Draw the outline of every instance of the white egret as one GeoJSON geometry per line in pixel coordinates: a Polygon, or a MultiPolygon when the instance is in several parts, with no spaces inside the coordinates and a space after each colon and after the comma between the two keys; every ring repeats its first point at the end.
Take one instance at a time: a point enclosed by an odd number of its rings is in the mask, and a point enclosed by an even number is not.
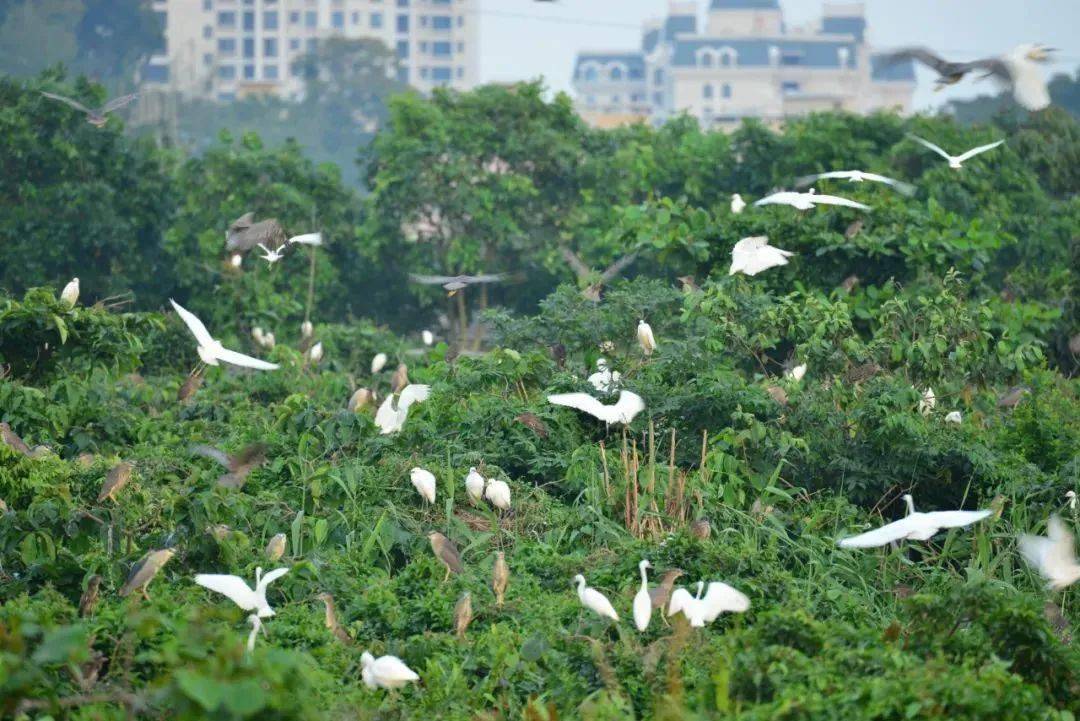
{"type": "Polygon", "coordinates": [[[304,320],[301,324],[301,338],[306,339],[312,337],[313,333],[313,324],[308,320],[304,320]]]}
{"type": "Polygon", "coordinates": [[[936,153],[948,161],[949,167],[953,169],[961,169],[963,162],[989,150],[993,149],[1003,144],[1005,141],[1001,140],[988,144],[975,147],[957,156],[952,156],[940,147],[924,139],[909,133],[908,137],[936,153]]]}
{"type": "Polygon", "coordinates": [[[708,591],[702,595],[706,585],[704,581],[699,581],[697,597],[692,596],[684,588],[677,589],[672,593],[667,616],[682,612],[692,627],[702,627],[715,620],[722,612],[746,612],[750,607],[750,601],[745,594],[722,582],[712,582],[708,584],[708,591]]]}
{"type": "Polygon", "coordinates": [[[501,511],[508,511],[511,507],[511,493],[509,485],[505,481],[489,478],[487,481],[484,494],[488,501],[501,511]]]}
{"type": "Polygon", "coordinates": [[[265,370],[277,369],[278,365],[250,357],[224,348],[222,344],[211,336],[202,322],[193,314],[171,299],[171,304],[197,341],[198,345],[197,351],[202,361],[210,365],[218,366],[220,361],[243,367],[265,370]]]}
{"type": "Polygon", "coordinates": [[[1048,533],[1047,537],[1023,534],[1019,540],[1019,547],[1024,558],[1048,580],[1048,587],[1053,590],[1060,590],[1080,580],[1080,563],[1077,559],[1073,537],[1059,517],[1055,515],[1050,518],[1047,525],[1048,533]]]}
{"type": "Polygon", "coordinates": [[[650,356],[656,348],[656,342],[650,325],[643,319],[639,319],[639,323],[637,329],[637,339],[645,355],[650,356]]]}
{"type": "Polygon", "coordinates": [[[419,676],[413,671],[400,659],[394,656],[385,655],[375,659],[369,652],[365,651],[361,656],[362,670],[362,680],[370,688],[397,689],[411,682],[419,681],[419,676]]]}
{"type": "Polygon", "coordinates": [[[635,393],[627,390],[621,390],[617,402],[611,405],[606,405],[589,394],[583,393],[555,394],[547,397],[548,403],[571,408],[584,412],[608,424],[620,424],[629,425],[637,414],[645,409],[645,404],[642,398],[635,393]]]}
{"type": "Polygon", "coordinates": [[[832,171],[805,176],[796,180],[796,186],[803,187],[823,179],[843,179],[855,183],[870,181],[888,185],[905,195],[912,195],[915,191],[915,186],[883,175],[856,170],[832,171]]]}
{"type": "Polygon", "coordinates": [[[800,381],[804,377],[808,367],[807,364],[803,363],[795,366],[785,371],[785,377],[791,378],[797,382],[800,381]]]}
{"type": "Polygon", "coordinates": [[[272,350],[276,344],[276,340],[274,334],[271,332],[266,332],[264,336],[264,343],[266,348],[272,350]]]}
{"type": "Polygon", "coordinates": [[[480,503],[483,497],[485,488],[485,480],[475,467],[470,467],[469,471],[465,479],[465,486],[468,498],[474,505],[480,503]]]}
{"type": "Polygon", "coordinates": [[[230,263],[233,268],[241,268],[243,260],[243,256],[238,253],[234,253],[230,258],[230,263]]]}
{"type": "Polygon", "coordinates": [[[60,300],[69,306],[74,306],[78,299],[80,292],[80,282],[78,277],[75,277],[65,285],[60,295],[60,300]]]}
{"type": "Polygon", "coordinates": [[[263,330],[260,326],[255,326],[251,332],[252,337],[256,344],[260,347],[265,347],[266,338],[263,330]]]}
{"type": "Polygon", "coordinates": [[[918,412],[924,416],[928,416],[936,406],[936,396],[931,386],[926,388],[918,404],[918,412]]]}
{"type": "Polygon", "coordinates": [[[911,494],[904,494],[903,499],[907,505],[908,516],[871,531],[839,540],[839,546],[845,548],[859,548],[878,547],[902,539],[923,541],[928,540],[942,529],[964,527],[986,518],[992,514],[993,510],[919,512],[915,511],[913,500],[911,494]]]}
{"type": "Polygon", "coordinates": [[[955,410],[950,412],[946,415],[944,419],[946,423],[958,424],[962,423],[962,415],[960,411],[955,410]]]}
{"type": "Polygon", "coordinates": [[[216,574],[197,574],[194,582],[208,589],[226,596],[243,610],[253,612],[262,619],[276,615],[266,599],[266,590],[269,584],[288,573],[289,569],[285,567],[272,570],[263,575],[260,566],[256,571],[254,589],[250,588],[240,577],[234,575],[216,574]]]}
{"type": "Polygon", "coordinates": [[[652,610],[652,605],[648,585],[646,569],[651,568],[651,563],[647,560],[642,560],[639,564],[639,568],[641,579],[641,588],[635,596],[632,605],[634,622],[639,632],[644,632],[648,627],[651,618],[652,610]]]}
{"type": "Polygon", "coordinates": [[[728,275],[733,275],[739,272],[752,276],[770,268],[788,264],[788,258],[795,253],[780,249],[769,245],[767,236],[754,236],[741,239],[733,247],[731,253],[732,261],[728,275]]]}
{"type": "Polygon", "coordinates": [[[430,330],[424,329],[421,334],[422,341],[425,346],[432,346],[434,342],[434,335],[430,330]]]}
{"type": "Polygon", "coordinates": [[[601,357],[597,359],[596,363],[597,371],[589,376],[587,380],[596,390],[602,393],[609,393],[614,391],[618,385],[621,379],[621,374],[617,371],[610,370],[606,359],[601,357]]]}
{"type": "Polygon", "coordinates": [[[265,253],[260,257],[267,261],[268,265],[272,265],[280,260],[285,255],[280,252],[280,248],[272,250],[268,248],[262,243],[257,243],[257,246],[265,253]]]}
{"type": "Polygon", "coordinates": [[[825,194],[818,194],[812,188],[809,192],[803,193],[788,191],[782,191],[771,194],[755,202],[754,205],[758,207],[771,204],[785,204],[800,210],[809,210],[818,205],[833,205],[853,208],[867,211],[871,210],[870,206],[838,196],[825,194]]]}
{"type": "Polygon", "coordinates": [[[583,605],[597,614],[603,617],[609,618],[615,621],[620,620],[617,613],[608,599],[600,592],[593,588],[586,586],[586,581],[583,575],[579,574],[574,577],[574,581],[577,585],[577,593],[580,600],[583,605]]]}
{"type": "Polygon", "coordinates": [[[379,352],[373,358],[371,364],[371,374],[373,375],[378,373],[386,366],[388,359],[387,354],[379,352]]]}
{"type": "Polygon", "coordinates": [[[427,399],[430,393],[430,385],[412,384],[405,387],[396,397],[391,393],[384,400],[377,411],[374,420],[375,424],[379,427],[381,434],[388,434],[400,431],[406,421],[409,407],[413,404],[421,402],[427,399]]]}
{"type": "Polygon", "coordinates": [[[730,209],[733,214],[739,214],[746,208],[746,203],[739,193],[735,193],[731,195],[730,209]]]}
{"type": "Polygon", "coordinates": [[[323,345],[322,345],[321,341],[315,343],[312,347],[308,349],[307,356],[307,360],[312,364],[318,364],[323,357],[324,353],[323,345]]]}
{"type": "Polygon", "coordinates": [[[1069,507],[1071,511],[1076,511],[1078,506],[1078,502],[1077,493],[1072,490],[1068,490],[1065,495],[1069,507]]]}
{"type": "Polygon", "coordinates": [[[321,246],[323,241],[321,232],[314,232],[316,233],[311,233],[294,236],[288,239],[288,244],[300,244],[312,246],[321,246]]]}
{"type": "Polygon", "coordinates": [[[435,476],[431,472],[419,467],[414,467],[410,472],[411,482],[423,499],[428,503],[434,504],[436,499],[436,490],[437,484],[435,476]]]}

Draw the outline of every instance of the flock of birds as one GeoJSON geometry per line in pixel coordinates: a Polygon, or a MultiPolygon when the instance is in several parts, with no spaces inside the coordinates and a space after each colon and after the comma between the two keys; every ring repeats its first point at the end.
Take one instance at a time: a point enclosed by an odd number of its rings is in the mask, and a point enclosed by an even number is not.
{"type": "MultiPolygon", "coordinates": [[[[648,559],[638,564],[641,586],[631,605],[635,628],[646,632],[655,609],[665,618],[682,614],[692,628],[704,627],[724,613],[745,613],[752,603],[746,595],[723,582],[698,580],[695,593],[673,585],[682,571],[668,571],[659,585],[649,588],[648,559]]],[[[891,61],[913,58],[937,70],[939,86],[956,83],[974,70],[1008,81],[1018,102],[1034,111],[1050,104],[1044,81],[1031,68],[1048,59],[1051,48],[1024,45],[1004,57],[963,63],[949,62],[921,48],[896,52],[891,61]]],[[[905,541],[927,541],[944,529],[967,527],[992,515],[992,510],[918,512],[911,495],[905,495],[906,516],[878,528],[838,540],[840,548],[873,548],[905,541]]],[[[629,425],[646,406],[642,397],[623,387],[622,376],[602,357],[587,381],[599,396],[581,392],[548,395],[548,403],[581,411],[609,425],[629,425]]],[[[277,220],[256,221],[250,212],[230,224],[225,237],[230,264],[239,269],[245,252],[258,248],[267,264],[273,266],[297,245],[322,246],[322,234],[312,233],[288,237],[277,220]]],[[[1018,544],[1023,557],[1047,579],[1050,589],[1063,589],[1080,579],[1080,568],[1072,535],[1055,515],[1047,523],[1047,537],[1022,535],[1018,544]]],[[[194,582],[229,599],[249,614],[252,627],[246,647],[253,649],[260,629],[265,635],[264,620],[276,615],[266,596],[269,585],[289,572],[287,566],[264,572],[257,567],[253,587],[236,575],[197,574],[194,582]]],[[[393,374],[390,391],[373,417],[382,435],[402,430],[411,407],[430,398],[431,386],[408,383],[407,367],[402,363],[393,374]]],[[[266,372],[280,366],[224,347],[194,314],[170,299],[173,308],[194,337],[198,357],[204,365],[228,364],[266,372]]],[[[765,235],[740,239],[733,248],[730,272],[752,276],[770,268],[785,265],[794,253],[770,246],[765,235]]],[[[361,656],[362,679],[369,687],[394,689],[419,680],[419,675],[392,654],[376,658],[365,650],[361,656]]],[[[232,456],[210,446],[194,446],[191,453],[215,459],[226,469],[218,484],[236,488],[265,459],[265,448],[257,443],[232,456]]],[[[486,478],[473,466],[463,480],[466,497],[474,506],[487,502],[500,513],[511,510],[511,488],[505,480],[486,478]]],[[[812,187],[808,192],[780,191],[755,201],[754,206],[783,204],[805,212],[823,204],[869,211],[869,206],[843,197],[817,193],[812,187]]],[[[138,590],[148,599],[147,586],[176,552],[172,547],[148,552],[134,567],[119,593],[124,597],[138,590]]],[[[875,173],[854,170],[825,172],[798,179],[795,187],[805,187],[823,179],[882,183],[907,196],[915,191],[910,184],[875,173]]],[[[573,579],[581,605],[600,617],[617,623],[620,616],[608,598],[578,574],[573,579]]],[[[473,284],[500,282],[507,274],[449,276],[411,275],[413,282],[441,285],[451,295],[473,284]]],[[[446,536],[435,531],[428,536],[433,553],[446,568],[446,578],[464,569],[457,546],[446,536]]],[[[82,111],[94,126],[104,126],[107,114],[133,101],[135,94],[115,99],[96,110],[52,92],[43,95],[82,111]]],[[[909,136],[959,170],[965,161],[1002,145],[1003,139],[954,156],[929,140],[909,136]]],[[[415,466],[409,479],[424,503],[435,504],[438,482],[432,471],[415,466]]],[[[132,464],[121,463],[109,472],[98,501],[111,500],[132,476],[132,464]]],[[[510,575],[504,552],[496,553],[491,586],[500,607],[510,575]]],[[[651,326],[641,318],[635,336],[646,359],[656,351],[657,343],[651,326]]],[[[312,325],[305,319],[302,329],[307,362],[318,363],[323,354],[321,343],[314,342],[312,325]]],[[[461,636],[472,618],[471,597],[465,592],[455,609],[454,626],[461,636]]],[[[7,446],[28,456],[34,453],[5,423],[0,423],[0,437],[7,446]]],[[[357,411],[377,401],[374,391],[361,388],[349,400],[349,410],[357,411]]],[[[268,560],[277,561],[284,555],[287,537],[279,532],[264,550],[268,560]]],[[[77,277],[63,289],[60,300],[74,306],[80,291],[77,277]]],[[[251,333],[258,347],[274,348],[274,335],[257,328],[251,333]]],[[[376,375],[386,367],[389,358],[381,352],[372,359],[371,372],[376,375]]],[[[927,413],[936,401],[932,389],[925,390],[918,410],[927,413]]],[[[805,363],[789,369],[785,375],[799,382],[807,370],[805,363]]],[[[748,205],[737,193],[731,199],[731,212],[740,214],[748,205]]],[[[324,593],[328,626],[334,628],[332,597],[324,593]]],[[[185,385],[197,389],[202,369],[197,366],[185,385]]],[[[947,414],[946,422],[962,422],[958,410],[947,414]]],[[[424,345],[432,345],[432,333],[423,331],[424,345]]],[[[1069,505],[1076,509],[1076,493],[1068,492],[1069,505]]]]}

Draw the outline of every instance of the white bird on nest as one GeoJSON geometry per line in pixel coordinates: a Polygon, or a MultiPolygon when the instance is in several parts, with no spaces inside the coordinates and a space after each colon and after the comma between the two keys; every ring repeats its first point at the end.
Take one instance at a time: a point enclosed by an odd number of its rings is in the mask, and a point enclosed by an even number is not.
{"type": "Polygon", "coordinates": [[[465,485],[468,498],[474,504],[479,504],[483,498],[485,487],[485,480],[475,467],[470,467],[469,472],[465,479],[465,485]]]}
{"type": "Polygon", "coordinates": [[[946,423],[958,424],[962,423],[962,415],[960,411],[955,410],[950,412],[946,415],[944,419],[946,423]]]}
{"type": "Polygon", "coordinates": [[[643,632],[647,630],[651,618],[652,608],[651,598],[649,592],[647,575],[646,570],[652,566],[648,560],[642,560],[639,564],[639,570],[641,578],[641,588],[635,596],[633,600],[632,608],[634,621],[639,632],[643,632]]]}
{"type": "Polygon", "coordinates": [[[858,548],[879,547],[902,539],[922,541],[928,540],[942,529],[964,527],[989,517],[993,510],[919,512],[915,511],[913,500],[911,494],[904,494],[903,499],[907,506],[908,516],[871,531],[839,540],[839,546],[845,548],[858,548]]]}
{"type": "Polygon", "coordinates": [[[741,239],[735,244],[731,251],[732,259],[729,275],[741,272],[747,275],[752,276],[770,268],[788,264],[788,258],[795,253],[780,249],[769,245],[767,236],[754,236],[741,239]]]}
{"type": "Polygon", "coordinates": [[[621,390],[617,402],[611,405],[606,405],[589,394],[583,393],[555,394],[547,397],[548,403],[571,408],[584,412],[608,424],[620,424],[629,425],[637,414],[645,409],[645,404],[642,398],[637,394],[627,390],[621,390]]]}
{"type": "Polygon", "coordinates": [[[717,618],[722,612],[746,612],[750,607],[750,601],[745,594],[722,582],[712,582],[708,584],[708,589],[703,598],[702,593],[706,585],[704,581],[699,581],[697,597],[692,596],[686,589],[680,588],[673,591],[669,605],[667,615],[671,616],[682,612],[692,627],[703,627],[717,618]]]}
{"type": "Polygon", "coordinates": [[[273,370],[279,368],[277,364],[264,361],[224,348],[222,344],[211,336],[202,322],[193,314],[171,299],[171,304],[197,341],[198,345],[197,351],[202,361],[209,365],[218,366],[220,361],[239,366],[263,370],[273,370]]]}
{"type": "Polygon", "coordinates": [[[436,499],[436,492],[437,484],[435,476],[431,472],[419,467],[414,467],[410,472],[410,479],[413,485],[421,496],[427,503],[434,504],[436,499]]]}
{"type": "Polygon", "coordinates": [[[490,478],[487,481],[484,493],[485,497],[497,508],[502,511],[506,511],[510,509],[511,505],[511,493],[509,485],[504,481],[496,479],[490,478]]]}
{"type": "Polygon", "coordinates": [[[825,194],[818,194],[812,189],[805,193],[789,191],[782,191],[774,193],[755,202],[754,205],[758,207],[771,204],[785,204],[800,210],[809,210],[818,205],[833,205],[853,208],[867,211],[871,210],[870,206],[838,196],[825,194]]]}
{"type": "Polygon", "coordinates": [[[374,420],[375,424],[379,427],[381,434],[390,434],[400,431],[406,421],[409,407],[414,404],[426,400],[430,394],[430,386],[421,384],[409,384],[396,396],[392,393],[388,394],[377,411],[374,420]]]}
{"type": "Polygon", "coordinates": [[[579,574],[574,577],[574,581],[577,585],[577,594],[582,604],[589,609],[601,616],[617,621],[620,620],[617,613],[608,599],[600,592],[593,588],[586,586],[586,581],[583,575],[579,574]]]}
{"type": "Polygon", "coordinates": [[[1020,551],[1029,564],[1038,570],[1048,581],[1048,587],[1053,590],[1063,589],[1080,579],[1080,563],[1077,559],[1073,537],[1059,517],[1053,515],[1047,523],[1048,533],[1047,537],[1024,534],[1020,537],[1019,544],[1020,551]]]}
{"type": "Polygon", "coordinates": [[[223,594],[239,606],[242,610],[251,611],[259,618],[267,618],[275,615],[266,598],[266,590],[269,584],[288,573],[289,569],[284,567],[270,571],[263,575],[261,567],[256,569],[255,588],[250,588],[239,576],[219,574],[199,574],[194,577],[196,583],[210,590],[223,594]]]}
{"type": "Polygon", "coordinates": [[[909,133],[908,137],[913,140],[936,153],[948,161],[949,167],[953,169],[961,169],[963,162],[1003,144],[1006,140],[1001,140],[991,143],[973,148],[957,156],[951,155],[937,145],[917,136],[909,133]]]}
{"type": "Polygon", "coordinates": [[[915,192],[915,187],[911,184],[878,174],[857,170],[838,171],[830,171],[801,177],[795,181],[796,187],[804,187],[819,180],[828,179],[841,179],[856,183],[869,181],[889,185],[902,194],[910,196],[915,192]]]}
{"type": "Polygon", "coordinates": [[[602,393],[608,393],[613,392],[618,385],[621,379],[621,374],[617,371],[609,370],[607,359],[600,357],[596,362],[597,372],[590,375],[587,379],[590,384],[598,391],[602,393]]]}
{"type": "Polygon", "coordinates": [[[388,689],[394,689],[402,687],[408,683],[418,681],[420,677],[413,671],[400,659],[394,656],[386,655],[376,658],[366,650],[361,656],[362,670],[362,680],[371,689],[381,688],[388,689]]]}

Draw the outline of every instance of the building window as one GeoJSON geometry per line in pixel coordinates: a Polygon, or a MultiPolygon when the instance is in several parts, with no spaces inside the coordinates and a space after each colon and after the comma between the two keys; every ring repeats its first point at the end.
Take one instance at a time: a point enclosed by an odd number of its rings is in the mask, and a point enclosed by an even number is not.
{"type": "Polygon", "coordinates": [[[263,15],[263,26],[265,30],[278,30],[278,11],[265,11],[263,15]]]}
{"type": "Polygon", "coordinates": [[[426,79],[429,75],[429,71],[427,67],[421,67],[419,72],[420,76],[422,79],[426,79]]]}
{"type": "Polygon", "coordinates": [[[405,84],[409,83],[409,72],[408,68],[400,67],[397,71],[397,78],[398,82],[405,84]]]}
{"type": "Polygon", "coordinates": [[[318,15],[317,11],[305,11],[304,19],[304,23],[306,28],[317,28],[317,23],[318,15]]]}
{"type": "Polygon", "coordinates": [[[218,13],[217,20],[218,27],[223,28],[235,28],[236,24],[236,13],[233,11],[223,11],[218,13]]]}
{"type": "Polygon", "coordinates": [[[422,54],[426,54],[429,47],[427,41],[421,41],[419,44],[419,52],[422,54]]]}
{"type": "Polygon", "coordinates": [[[464,67],[457,67],[456,70],[456,75],[459,79],[464,78],[465,71],[464,67]]]}
{"type": "Polygon", "coordinates": [[[219,38],[217,42],[217,49],[219,54],[225,56],[234,56],[236,52],[236,42],[235,38],[219,38]]]}
{"type": "Polygon", "coordinates": [[[399,7],[408,7],[409,5],[409,1],[407,0],[397,0],[396,4],[398,8],[399,7]]]}
{"type": "Polygon", "coordinates": [[[402,59],[409,57],[409,42],[406,40],[402,40],[397,42],[396,46],[397,56],[402,59]]]}
{"type": "Polygon", "coordinates": [[[211,11],[213,6],[212,0],[203,0],[203,11],[211,11]]]}
{"type": "Polygon", "coordinates": [[[703,87],[702,92],[703,98],[708,99],[713,98],[714,92],[713,86],[707,82],[703,87]]]}
{"type": "Polygon", "coordinates": [[[300,40],[297,38],[289,38],[289,47],[290,51],[295,51],[299,49],[300,45],[300,40]]]}
{"type": "Polygon", "coordinates": [[[449,57],[452,53],[452,47],[450,42],[437,41],[432,44],[432,54],[437,57],[449,57]]]}
{"type": "Polygon", "coordinates": [[[396,20],[396,28],[398,33],[409,33],[409,16],[398,14],[396,20]]]}
{"type": "Polygon", "coordinates": [[[278,40],[275,38],[264,38],[263,45],[263,55],[266,57],[276,58],[278,55],[278,40]]]}
{"type": "Polygon", "coordinates": [[[234,80],[236,77],[236,67],[232,65],[222,65],[217,68],[217,75],[220,80],[234,80]]]}
{"type": "Polygon", "coordinates": [[[789,81],[784,81],[781,85],[781,89],[784,94],[793,94],[801,92],[801,86],[799,82],[789,81]]]}
{"type": "Polygon", "coordinates": [[[584,75],[586,81],[593,82],[597,81],[598,77],[598,72],[595,66],[589,66],[585,71],[584,75]]]}
{"type": "Polygon", "coordinates": [[[780,61],[781,65],[792,66],[802,65],[803,61],[802,54],[797,52],[782,52],[780,61]]]}
{"type": "Polygon", "coordinates": [[[278,71],[278,65],[264,65],[263,70],[263,75],[264,79],[273,80],[277,80],[279,76],[278,71]]]}
{"type": "Polygon", "coordinates": [[[381,12],[372,12],[370,18],[370,24],[371,28],[375,29],[379,29],[383,27],[383,16],[381,12]]]}
{"type": "Polygon", "coordinates": [[[463,42],[459,42],[458,41],[456,50],[459,54],[464,53],[465,46],[463,42]]]}
{"type": "Polygon", "coordinates": [[[656,92],[653,97],[653,101],[655,105],[659,106],[663,105],[663,94],[660,92],[656,92]]]}
{"type": "Polygon", "coordinates": [[[464,16],[458,16],[457,19],[457,25],[459,28],[463,27],[465,23],[465,19],[464,16]]]}
{"type": "Polygon", "coordinates": [[[217,95],[218,100],[222,102],[234,102],[236,98],[236,94],[232,92],[222,92],[217,95]]]}
{"type": "Polygon", "coordinates": [[[289,20],[290,24],[299,24],[300,22],[301,15],[299,11],[293,11],[289,13],[289,20]]]}
{"type": "Polygon", "coordinates": [[[722,66],[730,66],[732,63],[732,59],[730,53],[725,53],[720,56],[720,61],[722,66]]]}
{"type": "Polygon", "coordinates": [[[431,17],[431,25],[434,30],[447,31],[452,28],[452,20],[451,16],[446,16],[440,15],[431,17]]]}
{"type": "Polygon", "coordinates": [[[431,77],[434,82],[449,82],[452,77],[451,68],[447,67],[433,67],[431,70],[431,77]]]}
{"type": "Polygon", "coordinates": [[[711,67],[713,64],[713,56],[711,52],[703,52],[699,57],[699,64],[704,67],[711,67]]]}
{"type": "Polygon", "coordinates": [[[255,42],[254,38],[243,38],[243,58],[253,58],[255,54],[255,42]]]}
{"type": "Polygon", "coordinates": [[[213,34],[213,27],[208,25],[203,27],[203,38],[208,39],[212,38],[213,34]]]}
{"type": "Polygon", "coordinates": [[[621,103],[621,97],[618,95],[613,95],[611,98],[611,102],[613,105],[617,105],[621,103]]]}
{"type": "Polygon", "coordinates": [[[351,17],[351,21],[352,25],[356,26],[360,25],[360,12],[352,12],[351,17]]]}
{"type": "Polygon", "coordinates": [[[430,0],[431,4],[437,6],[441,5],[444,6],[448,6],[452,4],[452,0],[430,0]]]}
{"type": "Polygon", "coordinates": [[[243,30],[250,32],[255,30],[255,14],[251,11],[245,11],[243,14],[243,30]]]}
{"type": "Polygon", "coordinates": [[[255,66],[250,64],[244,66],[243,71],[243,77],[246,79],[255,79],[255,66]]]}
{"type": "Polygon", "coordinates": [[[211,53],[207,53],[203,55],[203,64],[209,66],[213,65],[214,61],[214,55],[211,53]]]}
{"type": "Polygon", "coordinates": [[[610,80],[615,81],[621,81],[623,76],[623,70],[617,66],[610,69],[609,74],[610,80]]]}
{"type": "Polygon", "coordinates": [[[591,95],[586,97],[586,102],[587,106],[592,107],[594,107],[596,103],[596,97],[591,95]]]}
{"type": "Polygon", "coordinates": [[[307,38],[305,41],[305,48],[308,53],[316,53],[318,46],[318,42],[317,38],[307,38]]]}
{"type": "Polygon", "coordinates": [[[732,98],[732,89],[730,85],[726,83],[721,86],[721,96],[726,99],[732,98]]]}
{"type": "Polygon", "coordinates": [[[643,79],[644,75],[643,69],[639,68],[630,68],[628,75],[631,80],[639,80],[643,79]]]}
{"type": "Polygon", "coordinates": [[[420,27],[424,28],[428,27],[428,23],[429,19],[428,16],[421,16],[420,19],[420,27]]]}
{"type": "Polygon", "coordinates": [[[144,73],[144,78],[147,82],[156,83],[167,83],[169,80],[169,65],[146,65],[144,73]]]}
{"type": "Polygon", "coordinates": [[[333,28],[340,30],[345,28],[345,21],[344,12],[340,11],[334,11],[331,15],[331,23],[333,28]]]}

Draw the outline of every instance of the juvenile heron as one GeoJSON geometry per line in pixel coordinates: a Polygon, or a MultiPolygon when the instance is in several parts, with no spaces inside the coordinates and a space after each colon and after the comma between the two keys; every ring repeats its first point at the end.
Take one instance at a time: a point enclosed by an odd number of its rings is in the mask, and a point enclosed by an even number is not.
{"type": "Polygon", "coordinates": [[[459,639],[464,639],[467,629],[473,618],[473,612],[470,593],[466,590],[460,598],[457,603],[454,610],[454,628],[459,639]]]}
{"type": "Polygon", "coordinates": [[[250,444],[237,453],[232,455],[228,454],[221,450],[208,445],[200,444],[192,446],[190,450],[192,454],[215,460],[228,471],[218,478],[217,482],[220,486],[236,489],[242,487],[249,474],[263,464],[266,459],[266,444],[257,442],[250,444]]]}
{"type": "Polygon", "coordinates": [[[501,551],[496,552],[495,561],[493,566],[492,583],[493,591],[496,597],[496,603],[497,607],[501,607],[504,602],[504,596],[509,580],[510,572],[505,559],[505,553],[501,551]]]}
{"type": "Polygon", "coordinates": [[[442,534],[438,532],[432,532],[428,536],[433,552],[446,568],[446,574],[444,578],[444,582],[448,579],[451,573],[458,574],[463,573],[463,566],[458,549],[452,541],[442,534]]]}
{"type": "Polygon", "coordinates": [[[175,549],[168,548],[149,552],[133,566],[125,583],[118,592],[121,597],[125,597],[137,590],[141,592],[145,600],[150,601],[146,588],[164,566],[175,554],[175,549]]]}
{"type": "Polygon", "coordinates": [[[121,462],[111,469],[108,473],[97,499],[99,503],[107,499],[115,501],[115,494],[128,484],[132,476],[133,468],[132,464],[127,462],[121,462]]]}

